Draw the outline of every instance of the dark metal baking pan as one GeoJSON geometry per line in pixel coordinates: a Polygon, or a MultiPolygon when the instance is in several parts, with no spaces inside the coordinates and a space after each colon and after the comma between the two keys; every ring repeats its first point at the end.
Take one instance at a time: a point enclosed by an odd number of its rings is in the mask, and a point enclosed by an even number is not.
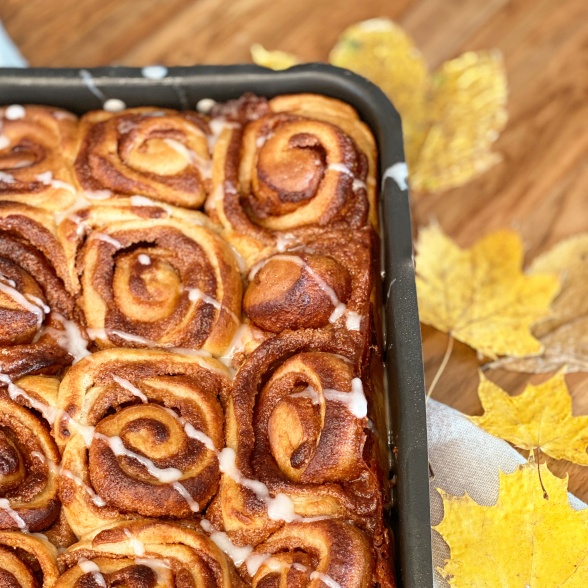
{"type": "MultiPolygon", "coordinates": [[[[372,83],[348,71],[323,64],[309,64],[278,72],[251,65],[182,67],[170,68],[163,79],[156,80],[146,77],[139,68],[110,67],[87,70],[71,69],[0,69],[0,103],[33,103],[58,106],[80,114],[92,109],[102,108],[104,100],[111,98],[122,99],[127,106],[149,105],[176,108],[193,108],[200,99],[209,97],[220,102],[235,98],[249,91],[269,98],[280,94],[310,92],[339,98],[355,107],[364,121],[372,128],[378,144],[380,171],[387,170],[404,160],[400,117],[386,96],[372,83]]],[[[427,588],[432,586],[432,567],[427,446],[423,367],[413,263],[409,195],[393,175],[381,185],[381,215],[384,258],[383,263],[384,276],[383,285],[386,371],[391,422],[388,437],[393,457],[392,470],[394,477],[392,520],[395,537],[398,582],[404,588],[427,588]]]]}

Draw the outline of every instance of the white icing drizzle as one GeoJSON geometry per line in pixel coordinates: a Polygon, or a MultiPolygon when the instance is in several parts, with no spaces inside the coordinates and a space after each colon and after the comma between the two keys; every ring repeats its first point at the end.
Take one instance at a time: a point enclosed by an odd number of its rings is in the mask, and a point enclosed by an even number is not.
{"type": "Polygon", "coordinates": [[[91,236],[92,239],[103,241],[115,247],[117,250],[122,248],[123,246],[119,241],[106,234],[97,232],[93,232],[91,236]]]}
{"type": "Polygon", "coordinates": [[[275,134],[272,132],[269,133],[264,135],[259,135],[256,139],[256,148],[260,148],[275,134]]]}
{"type": "Polygon", "coordinates": [[[72,185],[64,181],[53,178],[53,174],[50,170],[42,173],[35,176],[35,179],[45,185],[50,186],[57,189],[65,189],[73,193],[76,193],[76,188],[72,185]]]}
{"type": "Polygon", "coordinates": [[[87,559],[82,558],[76,563],[85,574],[91,573],[93,576],[96,583],[103,588],[106,588],[107,586],[105,579],[96,563],[87,559]]]}
{"type": "Polygon", "coordinates": [[[229,245],[235,257],[239,270],[241,274],[244,274],[246,270],[246,263],[244,258],[231,243],[229,245]]]}
{"type": "Polygon", "coordinates": [[[61,413],[62,411],[37,400],[31,396],[24,390],[12,382],[11,378],[6,374],[0,373],[0,382],[5,383],[10,397],[14,402],[21,395],[29,404],[33,408],[39,411],[48,422],[52,425],[61,413]]]}
{"type": "Polygon", "coordinates": [[[386,169],[383,175],[382,181],[382,185],[384,185],[386,179],[391,178],[395,181],[399,188],[403,191],[408,189],[407,179],[408,177],[408,170],[406,162],[397,162],[386,169]]]}
{"type": "Polygon", "coordinates": [[[320,403],[320,398],[318,393],[312,386],[308,385],[305,389],[301,391],[296,393],[290,394],[290,397],[296,397],[309,398],[314,406],[320,403]]]}
{"type": "Polygon", "coordinates": [[[171,485],[185,500],[188,504],[192,512],[199,512],[199,504],[194,500],[190,494],[183,485],[179,482],[173,482],[171,485]]]}
{"type": "Polygon", "coordinates": [[[17,104],[14,104],[7,107],[4,112],[4,117],[8,120],[12,121],[22,119],[26,116],[26,112],[25,108],[21,105],[17,104]]]}
{"type": "Polygon", "coordinates": [[[11,174],[4,172],[0,171],[0,181],[6,184],[12,184],[16,183],[16,181],[15,177],[11,174]]]}
{"type": "Polygon", "coordinates": [[[236,123],[230,122],[225,119],[221,117],[217,117],[210,121],[209,122],[209,127],[211,131],[211,135],[207,136],[209,151],[212,152],[220,136],[225,129],[230,129],[237,128],[239,125],[236,123]]]}
{"type": "Polygon", "coordinates": [[[255,575],[263,563],[267,564],[269,559],[272,557],[271,554],[260,553],[258,554],[252,554],[247,558],[246,563],[246,569],[250,577],[256,576],[255,575]]]}
{"type": "Polygon", "coordinates": [[[102,440],[108,444],[115,456],[123,456],[135,459],[145,467],[148,473],[159,481],[165,483],[169,483],[176,482],[182,478],[182,471],[176,468],[160,468],[155,465],[153,461],[137,453],[127,449],[119,436],[115,436],[109,437],[100,433],[94,433],[94,438],[102,440]]]}
{"type": "Polygon", "coordinates": [[[292,245],[298,241],[295,235],[291,233],[286,233],[278,235],[276,243],[276,247],[279,253],[283,253],[292,245]]]}
{"type": "Polygon", "coordinates": [[[24,520],[20,516],[17,511],[11,508],[10,501],[5,498],[0,498],[0,509],[6,511],[9,516],[15,521],[20,530],[28,532],[28,527],[24,520]]]}
{"type": "Polygon", "coordinates": [[[204,531],[209,534],[210,538],[223,552],[229,556],[237,567],[247,560],[253,550],[253,546],[249,546],[239,547],[234,544],[225,532],[217,531],[207,519],[201,519],[200,524],[204,531]]]}
{"type": "Polygon", "coordinates": [[[336,390],[327,388],[323,389],[323,394],[327,400],[340,402],[344,404],[353,415],[358,418],[363,418],[367,416],[367,401],[363,390],[363,386],[360,378],[355,377],[351,382],[352,388],[350,392],[343,392],[336,390]]]}
{"type": "Polygon", "coordinates": [[[87,347],[89,342],[82,336],[79,326],[75,321],[69,320],[58,313],[53,313],[53,317],[63,324],[64,330],[49,328],[45,331],[50,333],[56,341],[58,345],[66,350],[74,358],[73,365],[83,358],[91,354],[87,347]]]}
{"type": "Polygon", "coordinates": [[[101,507],[105,506],[106,502],[89,486],[80,478],[72,472],[61,465],[57,465],[54,461],[48,459],[41,453],[37,451],[31,451],[31,457],[36,458],[47,465],[51,472],[57,475],[62,475],[70,479],[80,487],[82,487],[89,495],[92,501],[96,506],[101,507]]]}
{"type": "Polygon", "coordinates": [[[98,494],[94,492],[93,488],[88,485],[80,478],[74,474],[69,470],[60,466],[55,468],[58,473],[70,479],[77,485],[83,489],[89,496],[92,502],[98,507],[104,507],[107,503],[98,494]]]}
{"type": "Polygon", "coordinates": [[[127,107],[124,101],[120,99],[116,98],[111,98],[106,100],[103,104],[103,109],[109,112],[119,112],[125,110],[127,107]]]}
{"type": "Polygon", "coordinates": [[[115,374],[113,374],[112,377],[115,382],[125,389],[131,392],[135,396],[139,398],[143,403],[147,403],[150,401],[145,394],[130,382],[130,381],[115,374]]]}
{"type": "Polygon", "coordinates": [[[128,540],[128,542],[135,555],[140,557],[145,554],[145,546],[143,542],[137,538],[133,536],[129,529],[125,528],[123,531],[128,540]]]}
{"type": "Polygon", "coordinates": [[[238,328],[229,346],[222,357],[219,358],[221,362],[225,364],[227,367],[231,367],[234,356],[239,353],[244,349],[246,343],[254,337],[248,324],[243,323],[238,328]]]}
{"type": "Polygon", "coordinates": [[[103,92],[97,88],[94,79],[89,71],[85,69],[80,69],[79,74],[83,80],[86,86],[90,91],[94,95],[103,102],[105,100],[105,96],[103,92]]]}
{"type": "Polygon", "coordinates": [[[311,580],[317,579],[321,581],[329,588],[341,588],[341,585],[337,582],[330,576],[323,573],[317,571],[313,571],[310,576],[311,580]]]}
{"type": "Polygon", "coordinates": [[[151,258],[146,254],[139,254],[138,258],[139,264],[147,266],[151,265],[151,258]]]}
{"type": "Polygon", "coordinates": [[[291,499],[286,495],[282,493],[278,493],[274,498],[270,496],[268,487],[262,482],[244,477],[237,467],[235,462],[236,456],[235,452],[232,448],[226,447],[219,453],[219,463],[220,471],[228,476],[240,485],[249,489],[255,493],[257,499],[266,503],[268,511],[268,516],[271,520],[278,521],[292,522],[298,518],[294,511],[294,505],[291,499]]]}
{"type": "Polygon", "coordinates": [[[0,134],[0,149],[4,149],[10,145],[10,140],[8,136],[0,134]]]}
{"type": "Polygon", "coordinates": [[[353,311],[347,311],[346,326],[347,330],[354,331],[360,331],[362,316],[357,313],[353,311]]]}
{"type": "Polygon", "coordinates": [[[204,179],[212,177],[212,160],[206,160],[177,140],[166,138],[164,142],[185,158],[188,163],[198,168],[201,174],[204,179]]]}
{"type": "Polygon", "coordinates": [[[204,114],[208,114],[214,107],[217,103],[216,101],[210,98],[203,98],[197,102],[196,107],[197,111],[204,114]]]}
{"type": "Polygon", "coordinates": [[[195,302],[201,300],[206,303],[210,304],[220,312],[223,308],[227,312],[236,323],[239,326],[241,322],[239,318],[232,310],[221,303],[217,300],[205,294],[198,288],[192,288],[188,290],[189,294],[189,300],[195,302]]]}
{"type": "Polygon", "coordinates": [[[50,311],[50,310],[43,302],[38,299],[41,303],[40,305],[36,304],[31,301],[14,287],[15,283],[11,280],[12,285],[1,280],[4,276],[0,276],[0,291],[13,299],[16,303],[27,311],[35,315],[37,322],[37,330],[43,322],[46,313],[50,311]]]}
{"type": "Polygon", "coordinates": [[[340,163],[333,163],[328,165],[327,169],[336,171],[351,176],[353,179],[352,189],[355,190],[362,188],[363,189],[367,189],[366,183],[355,176],[353,172],[346,166],[340,163]]]}
{"type": "Polygon", "coordinates": [[[146,66],[142,68],[141,72],[143,77],[150,79],[157,80],[162,79],[166,77],[168,73],[168,69],[164,66],[160,65],[149,65],[151,66],[146,66]]]}
{"type": "MultiPolygon", "coordinates": [[[[155,348],[184,355],[189,355],[201,357],[213,357],[210,352],[203,350],[176,347],[165,345],[160,345],[156,342],[139,336],[115,329],[111,329],[107,330],[102,328],[88,328],[87,331],[89,337],[93,340],[100,339],[107,340],[112,336],[116,336],[124,340],[137,343],[149,348],[155,348]]],[[[218,370],[215,370],[213,366],[207,366],[208,369],[222,373],[218,370]]]]}

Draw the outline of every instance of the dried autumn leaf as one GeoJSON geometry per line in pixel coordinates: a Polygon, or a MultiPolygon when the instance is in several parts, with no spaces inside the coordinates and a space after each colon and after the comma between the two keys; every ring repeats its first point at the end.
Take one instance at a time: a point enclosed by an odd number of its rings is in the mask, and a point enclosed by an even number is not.
{"type": "Polygon", "coordinates": [[[511,396],[481,374],[478,392],[485,413],[479,417],[469,417],[473,422],[491,434],[506,440],[519,448],[531,451],[537,448],[554,459],[563,459],[582,465],[588,465],[588,416],[573,416],[571,399],[565,380],[563,372],[559,372],[542,384],[526,386],[522,394],[515,396],[511,396]]]}
{"type": "Polygon", "coordinates": [[[271,51],[267,50],[260,44],[255,43],[250,48],[251,55],[254,63],[261,66],[276,70],[282,70],[291,67],[300,63],[300,60],[295,55],[281,51],[271,51]]]}
{"type": "Polygon", "coordinates": [[[543,353],[539,356],[524,358],[502,358],[498,366],[517,371],[539,373],[557,370],[565,365],[567,372],[588,371],[588,234],[581,234],[565,240],[554,246],[551,250],[535,259],[527,272],[532,275],[546,272],[559,274],[561,281],[561,291],[553,303],[550,315],[544,320],[533,326],[532,332],[542,343],[544,347],[543,353]]]}
{"type": "Polygon", "coordinates": [[[578,588],[588,585],[588,510],[576,511],[569,505],[567,493],[567,479],[556,478],[543,463],[540,467],[542,483],[548,496],[546,500],[539,478],[536,465],[526,464],[510,474],[500,473],[499,499],[494,506],[480,506],[468,496],[454,497],[439,490],[444,502],[444,519],[435,528],[449,545],[451,554],[440,573],[452,587],[467,588],[481,587],[578,588]]]}
{"type": "Polygon", "coordinates": [[[552,275],[538,275],[528,276],[522,273],[523,249],[520,237],[514,231],[496,231],[479,240],[469,249],[461,249],[446,236],[438,225],[431,225],[420,230],[417,243],[416,276],[420,321],[451,335],[492,359],[500,355],[522,356],[540,352],[543,346],[530,333],[530,325],[548,314],[550,302],[558,290],[558,278],[552,275]]]}
{"type": "Polygon", "coordinates": [[[378,18],[358,23],[345,30],[330,54],[331,64],[350,69],[366,77],[382,88],[401,114],[411,185],[414,189],[428,191],[441,191],[460,185],[481,174],[501,158],[491,151],[491,147],[506,123],[507,82],[502,58],[498,52],[469,52],[443,64],[432,77],[420,53],[403,29],[388,19],[378,18]]]}

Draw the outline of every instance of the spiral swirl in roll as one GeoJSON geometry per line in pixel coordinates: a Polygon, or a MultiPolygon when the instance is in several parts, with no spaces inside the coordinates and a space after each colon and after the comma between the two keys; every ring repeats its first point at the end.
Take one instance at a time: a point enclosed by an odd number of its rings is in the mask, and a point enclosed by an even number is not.
{"type": "Polygon", "coordinates": [[[219,493],[208,513],[215,525],[222,526],[237,544],[256,544],[287,521],[327,516],[355,520],[364,528],[374,529],[381,514],[382,505],[379,484],[364,455],[367,434],[367,402],[362,383],[356,375],[354,364],[346,357],[353,357],[354,346],[343,339],[330,337],[328,333],[308,330],[279,335],[258,347],[243,364],[236,375],[227,413],[227,449],[221,462],[222,478],[219,493]],[[230,463],[230,451],[235,461],[230,463]]]}
{"type": "Polygon", "coordinates": [[[54,441],[43,422],[32,412],[0,394],[0,497],[0,530],[21,530],[34,532],[46,529],[56,520],[59,514],[59,506],[57,480],[54,465],[59,463],[60,455],[54,441]]]}
{"type": "Polygon", "coordinates": [[[256,548],[248,560],[247,570],[252,573],[252,588],[319,588],[325,585],[331,588],[367,588],[374,585],[375,559],[373,551],[365,534],[352,524],[333,520],[308,523],[289,523],[256,548]]]}
{"type": "Polygon", "coordinates": [[[6,107],[0,107],[0,200],[18,201],[27,204],[53,210],[66,208],[73,203],[76,191],[70,165],[76,138],[76,116],[60,109],[46,107],[13,105],[6,107]]]}
{"type": "Polygon", "coordinates": [[[250,281],[244,296],[243,305],[245,314],[255,326],[273,333],[290,330],[336,326],[358,333],[366,328],[374,284],[374,265],[378,258],[377,238],[372,229],[367,227],[356,231],[353,241],[349,239],[348,231],[324,231],[317,235],[312,232],[299,232],[291,235],[290,244],[255,265],[249,273],[250,281]]]}
{"type": "Polygon", "coordinates": [[[0,585],[9,588],[52,588],[57,580],[59,573],[57,566],[57,550],[50,542],[41,537],[10,531],[0,531],[0,585]]]}
{"type": "Polygon", "coordinates": [[[174,347],[199,349],[221,356],[230,343],[239,326],[242,287],[237,260],[229,246],[203,221],[198,225],[200,216],[195,222],[188,218],[142,219],[113,222],[92,232],[88,237],[79,255],[82,290],[81,302],[90,335],[100,347],[174,347]]]}
{"type": "Polygon", "coordinates": [[[61,345],[65,322],[76,318],[77,314],[64,251],[54,233],[51,215],[39,209],[15,202],[0,202],[0,371],[14,378],[30,373],[56,373],[73,360],[66,345],[61,345]]]}
{"type": "Polygon", "coordinates": [[[148,521],[130,521],[117,524],[93,533],[71,547],[58,558],[61,566],[66,569],[56,584],[57,588],[83,588],[94,585],[109,586],[123,585],[129,588],[146,588],[164,587],[168,588],[194,586],[201,588],[239,588],[243,585],[232,564],[215,544],[200,531],[171,523],[148,521]]]}
{"type": "Polygon", "coordinates": [[[91,112],[82,117],[80,125],[81,141],[74,167],[77,179],[82,189],[92,191],[109,190],[116,196],[127,196],[138,194],[168,203],[195,209],[203,204],[209,189],[212,164],[208,148],[207,136],[209,131],[206,121],[197,113],[150,108],[134,108],[116,114],[100,111],[91,112]]]}
{"type": "Polygon", "coordinates": [[[57,424],[55,434],[59,444],[64,447],[60,485],[60,495],[69,524],[78,536],[117,520],[140,516],[186,518],[204,509],[217,490],[220,476],[217,453],[224,445],[224,417],[220,399],[226,396],[230,383],[227,369],[217,360],[152,350],[110,349],[97,352],[79,362],[68,371],[60,386],[59,405],[66,413],[57,424]]]}
{"type": "Polygon", "coordinates": [[[311,95],[301,95],[283,99],[269,100],[269,112],[244,126],[220,136],[214,151],[213,192],[207,202],[207,212],[229,230],[236,246],[248,256],[251,249],[248,239],[256,239],[265,247],[277,233],[308,226],[331,227],[341,225],[357,229],[369,223],[376,225],[375,196],[375,146],[370,133],[352,108],[334,99],[311,95]]]}

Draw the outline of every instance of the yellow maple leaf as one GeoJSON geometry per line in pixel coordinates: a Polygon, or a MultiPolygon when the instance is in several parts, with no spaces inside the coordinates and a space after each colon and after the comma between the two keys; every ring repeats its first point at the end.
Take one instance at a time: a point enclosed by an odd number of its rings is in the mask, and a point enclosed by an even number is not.
{"type": "Polygon", "coordinates": [[[261,44],[256,43],[251,46],[250,49],[251,56],[254,63],[261,66],[276,70],[282,70],[291,67],[300,63],[300,60],[293,54],[282,51],[273,50],[273,51],[266,50],[261,44]]]}
{"type": "Polygon", "coordinates": [[[560,285],[555,275],[538,275],[528,276],[522,273],[523,249],[521,240],[517,233],[505,230],[492,233],[481,239],[468,249],[461,249],[443,233],[438,225],[431,225],[420,230],[417,242],[416,279],[420,320],[467,344],[490,358],[500,355],[522,356],[540,352],[543,346],[530,333],[530,325],[549,313],[549,305],[560,285]]]}
{"type": "Polygon", "coordinates": [[[452,587],[465,588],[495,587],[514,588],[580,588],[588,585],[588,510],[574,511],[569,503],[567,493],[567,478],[561,479],[553,475],[544,463],[540,467],[543,488],[535,465],[525,464],[511,474],[500,473],[499,501],[493,506],[480,506],[468,496],[454,497],[440,490],[444,505],[444,519],[435,528],[450,546],[450,557],[439,571],[452,587]]]}
{"type": "Polygon", "coordinates": [[[481,174],[501,158],[491,151],[491,147],[506,123],[507,82],[502,57],[497,51],[468,52],[443,64],[432,76],[421,54],[405,31],[391,20],[379,18],[358,23],[345,30],[330,54],[330,63],[347,68],[366,77],[382,88],[395,105],[402,117],[406,156],[412,188],[425,191],[441,191],[460,185],[481,174]]]}
{"type": "Polygon", "coordinates": [[[531,451],[537,448],[554,459],[563,459],[582,465],[588,465],[588,416],[573,416],[571,398],[565,381],[564,372],[560,371],[544,383],[537,385],[528,385],[520,395],[511,396],[481,374],[478,392],[485,413],[479,417],[469,417],[473,422],[491,434],[506,440],[519,448],[531,451]]]}
{"type": "Polygon", "coordinates": [[[529,268],[528,274],[548,273],[559,273],[562,284],[561,291],[553,302],[551,314],[533,327],[533,334],[542,342],[544,349],[541,355],[527,358],[504,358],[497,363],[501,367],[522,372],[547,372],[559,369],[565,365],[567,372],[580,371],[588,371],[588,234],[584,233],[565,240],[557,244],[546,253],[536,258],[529,268]]]}

